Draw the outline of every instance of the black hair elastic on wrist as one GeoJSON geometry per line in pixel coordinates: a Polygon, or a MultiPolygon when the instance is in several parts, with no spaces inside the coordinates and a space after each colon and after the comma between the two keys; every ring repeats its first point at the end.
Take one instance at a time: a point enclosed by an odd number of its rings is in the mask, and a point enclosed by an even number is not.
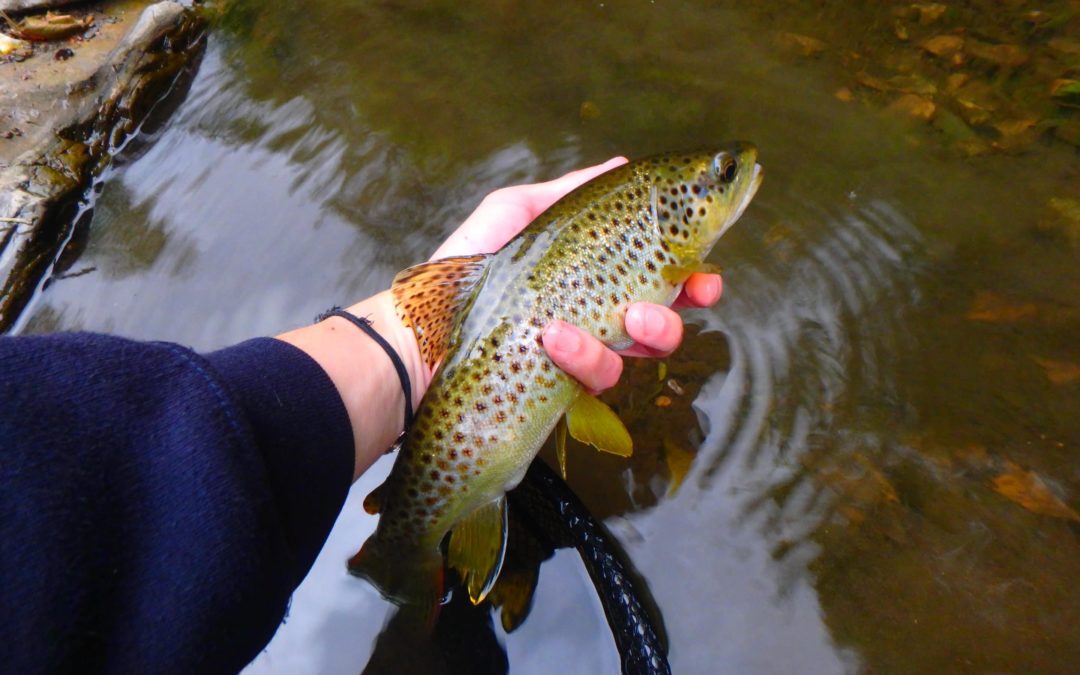
{"type": "Polygon", "coordinates": [[[399,377],[404,394],[405,402],[404,428],[408,428],[412,420],[413,414],[411,399],[411,385],[407,370],[400,357],[392,346],[372,327],[370,320],[364,317],[358,317],[337,306],[335,306],[315,318],[317,323],[333,316],[337,316],[346,319],[355,325],[375,341],[386,353],[392,362],[399,377]]]}

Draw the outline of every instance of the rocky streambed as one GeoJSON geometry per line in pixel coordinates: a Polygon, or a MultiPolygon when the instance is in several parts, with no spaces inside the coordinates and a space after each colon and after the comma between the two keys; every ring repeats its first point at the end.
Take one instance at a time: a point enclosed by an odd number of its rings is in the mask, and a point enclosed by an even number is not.
{"type": "Polygon", "coordinates": [[[95,180],[109,164],[112,158],[159,103],[197,62],[205,41],[205,21],[197,8],[172,1],[118,0],[109,2],[77,3],[53,0],[0,0],[0,199],[0,333],[9,329],[72,236],[79,209],[95,180]]]}

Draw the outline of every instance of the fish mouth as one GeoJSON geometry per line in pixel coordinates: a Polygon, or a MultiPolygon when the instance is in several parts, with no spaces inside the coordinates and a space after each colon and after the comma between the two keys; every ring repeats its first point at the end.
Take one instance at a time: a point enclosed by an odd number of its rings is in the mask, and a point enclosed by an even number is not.
{"type": "Polygon", "coordinates": [[[754,166],[753,174],[750,180],[750,184],[739,205],[735,211],[733,217],[729,219],[728,226],[735,223],[741,216],[752,200],[759,188],[763,179],[763,168],[759,163],[755,163],[754,166]]]}

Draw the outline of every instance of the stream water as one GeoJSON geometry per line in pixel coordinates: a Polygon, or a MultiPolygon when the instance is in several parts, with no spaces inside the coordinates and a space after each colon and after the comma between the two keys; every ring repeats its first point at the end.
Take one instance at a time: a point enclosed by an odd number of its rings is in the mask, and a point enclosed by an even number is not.
{"type": "MultiPolygon", "coordinates": [[[[628,384],[611,399],[629,417],[637,454],[627,461],[579,449],[570,456],[570,484],[622,544],[663,612],[674,673],[1073,672],[1080,657],[1080,214],[1080,157],[1067,136],[1073,113],[1046,97],[1044,46],[1054,40],[1079,69],[1077,3],[945,3],[949,11],[928,20],[903,3],[756,3],[660,2],[234,2],[227,5],[189,90],[174,97],[175,111],[127,146],[89,199],[77,236],[14,329],[22,333],[81,329],[176,341],[206,350],[309,322],[319,311],[384,289],[397,270],[425,258],[490,190],[546,178],[605,159],[742,138],[757,143],[767,179],[752,206],[711,255],[724,268],[725,296],[715,308],[686,314],[695,327],[660,379],[655,361],[631,364],[628,384]],[[1015,28],[1033,59],[1019,64],[970,59],[940,67],[918,42],[942,34],[1002,45],[1015,28]],[[1028,87],[1043,97],[1024,114],[985,104],[990,121],[965,118],[944,77],[959,73],[1017,101],[1028,87]],[[913,97],[936,103],[930,122],[913,97]]],[[[346,576],[344,562],[375,527],[359,503],[390,469],[387,458],[357,483],[330,539],[270,647],[247,670],[251,673],[343,673],[363,671],[391,609],[365,582],[346,576]]],[[[516,632],[496,632],[514,673],[618,673],[617,653],[586,574],[573,552],[561,551],[542,567],[532,614],[516,632]]]]}

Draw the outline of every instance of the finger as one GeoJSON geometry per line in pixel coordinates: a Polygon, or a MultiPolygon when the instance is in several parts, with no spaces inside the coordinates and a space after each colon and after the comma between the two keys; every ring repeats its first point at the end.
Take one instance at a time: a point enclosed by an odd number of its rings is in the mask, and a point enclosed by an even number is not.
{"type": "Polygon", "coordinates": [[[635,303],[628,308],[625,319],[625,326],[628,334],[642,350],[627,349],[627,355],[665,356],[676,349],[681,342],[683,334],[683,322],[676,312],[664,306],[647,303],[635,303]]]}
{"type": "Polygon", "coordinates": [[[622,371],[622,359],[597,339],[581,330],[562,321],[553,321],[545,328],[542,339],[545,350],[558,367],[577,380],[591,393],[598,393],[616,384],[622,371]]]}
{"type": "Polygon", "coordinates": [[[712,306],[718,301],[722,293],[722,278],[716,274],[694,273],[686,282],[680,294],[672,306],[676,308],[699,308],[712,306]]]}
{"type": "Polygon", "coordinates": [[[473,213],[443,243],[431,257],[431,260],[454,256],[469,255],[480,253],[493,253],[499,249],[530,222],[534,217],[531,208],[526,204],[510,199],[495,198],[498,192],[489,195],[473,213]]]}
{"type": "Polygon", "coordinates": [[[561,177],[548,182],[507,188],[506,191],[522,191],[533,214],[534,218],[566,194],[588,181],[616,167],[628,162],[628,158],[617,156],[601,164],[573,171],[561,177]]]}
{"type": "Polygon", "coordinates": [[[537,216],[563,196],[582,184],[607,171],[628,161],[625,157],[615,157],[602,164],[574,171],[554,180],[543,183],[522,185],[499,189],[487,195],[478,207],[462,224],[435,252],[430,259],[434,260],[447,257],[480,253],[491,253],[499,249],[537,216]]]}

